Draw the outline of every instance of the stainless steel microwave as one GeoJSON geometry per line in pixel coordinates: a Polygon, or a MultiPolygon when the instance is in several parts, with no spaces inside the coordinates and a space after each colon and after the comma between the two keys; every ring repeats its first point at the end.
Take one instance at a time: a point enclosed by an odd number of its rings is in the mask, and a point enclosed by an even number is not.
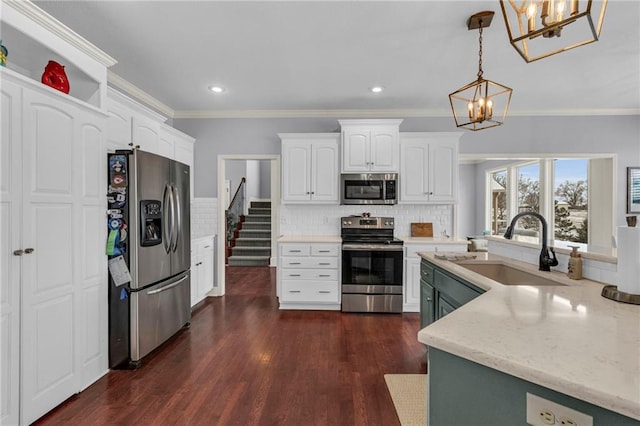
{"type": "Polygon", "coordinates": [[[391,173],[383,174],[381,173],[365,173],[361,174],[341,174],[341,204],[346,205],[388,205],[397,203],[397,173],[391,173]]]}

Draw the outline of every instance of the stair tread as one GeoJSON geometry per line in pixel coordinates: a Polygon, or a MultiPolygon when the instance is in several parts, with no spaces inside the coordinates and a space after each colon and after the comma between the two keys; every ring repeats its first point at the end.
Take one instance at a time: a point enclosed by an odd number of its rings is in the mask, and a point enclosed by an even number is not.
{"type": "Polygon", "coordinates": [[[242,260],[247,260],[264,259],[268,259],[271,257],[269,256],[243,256],[233,255],[235,256],[230,256],[229,259],[242,260]]]}

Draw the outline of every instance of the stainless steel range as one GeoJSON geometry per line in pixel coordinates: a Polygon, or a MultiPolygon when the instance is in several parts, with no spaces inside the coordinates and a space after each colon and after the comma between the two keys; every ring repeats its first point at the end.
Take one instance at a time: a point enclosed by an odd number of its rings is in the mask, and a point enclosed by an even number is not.
{"type": "Polygon", "coordinates": [[[403,260],[403,241],[393,237],[394,231],[394,219],[389,217],[341,217],[342,257],[342,312],[371,312],[398,313],[402,312],[403,298],[402,290],[403,260]]]}

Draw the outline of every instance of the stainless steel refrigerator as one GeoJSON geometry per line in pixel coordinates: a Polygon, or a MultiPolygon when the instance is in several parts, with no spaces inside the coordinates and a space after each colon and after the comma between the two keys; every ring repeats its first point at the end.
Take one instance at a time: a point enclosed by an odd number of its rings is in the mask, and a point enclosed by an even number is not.
{"type": "Polygon", "coordinates": [[[190,229],[189,166],[148,152],[135,150],[118,152],[108,155],[108,230],[107,253],[110,259],[109,320],[109,364],[111,368],[135,368],[139,366],[141,359],[166,341],[189,323],[191,315],[190,302],[190,229]],[[126,283],[111,270],[112,261],[124,262],[130,275],[130,281],[126,283]]]}

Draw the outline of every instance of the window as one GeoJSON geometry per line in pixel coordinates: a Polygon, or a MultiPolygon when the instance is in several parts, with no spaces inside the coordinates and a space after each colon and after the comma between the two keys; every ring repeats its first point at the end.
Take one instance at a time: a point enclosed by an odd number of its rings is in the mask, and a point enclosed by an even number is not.
{"type": "Polygon", "coordinates": [[[508,224],[506,223],[507,219],[507,174],[506,170],[496,171],[497,172],[490,173],[491,208],[491,233],[494,235],[504,233],[508,224]]]}
{"type": "MultiPolygon", "coordinates": [[[[614,159],[610,156],[595,157],[590,158],[548,158],[508,163],[486,171],[488,185],[486,195],[487,208],[486,229],[490,229],[492,235],[503,235],[512,218],[518,213],[525,211],[537,212],[547,219],[549,243],[557,247],[565,247],[578,244],[580,250],[611,255],[612,251],[612,244],[614,201],[614,159]]],[[[538,243],[541,231],[539,221],[532,217],[526,216],[519,219],[514,229],[514,238],[525,242],[538,243]]]]}
{"type": "Polygon", "coordinates": [[[554,164],[554,236],[556,241],[588,243],[588,214],[589,210],[588,197],[588,161],[584,159],[555,159],[554,164]]]}

